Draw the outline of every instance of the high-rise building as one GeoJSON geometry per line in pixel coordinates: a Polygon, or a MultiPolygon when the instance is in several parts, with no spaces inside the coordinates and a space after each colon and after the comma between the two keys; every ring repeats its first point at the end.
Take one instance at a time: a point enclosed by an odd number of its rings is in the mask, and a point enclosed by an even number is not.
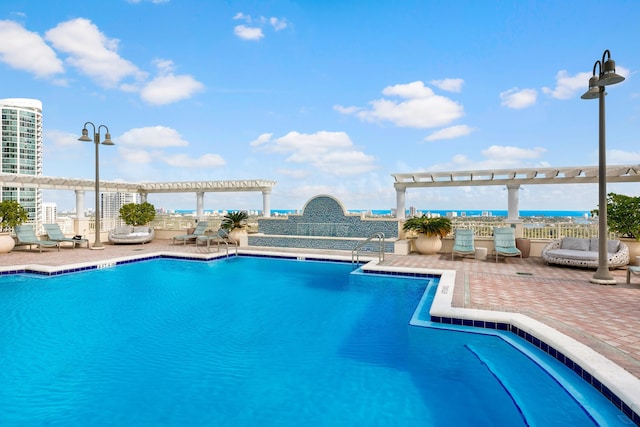
{"type": "Polygon", "coordinates": [[[42,202],[42,222],[45,224],[51,224],[57,222],[57,207],[56,203],[50,202],[42,202]]]}
{"type": "MultiPolygon", "coordinates": [[[[42,175],[43,132],[42,123],[42,102],[36,99],[14,98],[0,99],[0,105],[2,117],[1,142],[2,148],[2,154],[0,158],[0,172],[9,173],[27,175],[42,175]]],[[[42,221],[42,193],[40,189],[33,187],[0,187],[0,200],[16,200],[29,212],[29,221],[39,225],[42,221]]]]}
{"type": "Polygon", "coordinates": [[[141,203],[141,195],[138,193],[116,192],[105,192],[101,194],[101,218],[118,218],[120,214],[120,209],[124,204],[133,203],[141,203]]]}

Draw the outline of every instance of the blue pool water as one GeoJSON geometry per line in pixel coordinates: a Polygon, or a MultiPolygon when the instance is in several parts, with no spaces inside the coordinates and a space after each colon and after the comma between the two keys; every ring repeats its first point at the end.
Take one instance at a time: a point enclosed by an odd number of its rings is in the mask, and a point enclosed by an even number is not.
{"type": "Polygon", "coordinates": [[[304,426],[510,425],[629,425],[628,419],[566,367],[523,341],[521,352],[508,340],[473,329],[448,330],[407,325],[426,288],[436,286],[432,280],[356,274],[350,264],[237,257],[225,260],[206,262],[159,259],[55,277],[19,275],[0,277],[0,426],[62,425],[190,426],[304,426]],[[548,372],[563,376],[560,382],[548,372]]]}

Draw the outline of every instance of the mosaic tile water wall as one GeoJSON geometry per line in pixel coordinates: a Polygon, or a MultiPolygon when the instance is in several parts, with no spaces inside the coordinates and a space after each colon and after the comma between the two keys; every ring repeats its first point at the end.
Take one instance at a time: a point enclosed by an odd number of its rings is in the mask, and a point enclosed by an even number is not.
{"type": "MultiPolygon", "coordinates": [[[[307,202],[301,215],[290,215],[286,218],[258,218],[258,229],[259,235],[249,235],[248,244],[252,246],[266,246],[323,249],[351,250],[360,242],[376,233],[383,233],[386,239],[392,240],[384,243],[384,252],[394,252],[393,241],[398,238],[398,221],[394,219],[363,219],[358,215],[349,214],[338,200],[330,196],[315,196],[307,202]],[[318,239],[308,238],[300,239],[295,236],[322,237],[318,239]],[[338,239],[326,239],[334,236],[338,239]]],[[[363,251],[378,251],[379,245],[375,238],[373,244],[367,244],[363,251]]]]}
{"type": "MultiPolygon", "coordinates": [[[[349,251],[353,250],[362,241],[361,239],[327,238],[309,238],[274,236],[248,235],[248,246],[277,247],[312,249],[344,250],[349,251]]],[[[362,247],[359,252],[376,253],[379,251],[379,244],[377,240],[373,240],[362,247]]],[[[394,242],[383,242],[383,248],[385,253],[394,253],[394,242]]]]}

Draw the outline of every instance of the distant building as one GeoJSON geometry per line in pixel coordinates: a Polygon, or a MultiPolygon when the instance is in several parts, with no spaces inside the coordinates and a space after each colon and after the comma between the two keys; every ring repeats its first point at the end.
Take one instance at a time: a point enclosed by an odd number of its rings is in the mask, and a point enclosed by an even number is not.
{"type": "Polygon", "coordinates": [[[57,207],[56,203],[48,202],[42,202],[42,222],[45,224],[52,224],[57,222],[57,207]]]}
{"type": "MultiPolygon", "coordinates": [[[[42,125],[42,102],[36,99],[16,98],[0,99],[0,105],[2,117],[2,127],[0,131],[1,136],[2,152],[0,159],[0,172],[27,175],[42,175],[43,130],[42,125]]],[[[29,212],[29,221],[38,225],[42,223],[42,193],[40,189],[33,187],[0,187],[0,200],[16,200],[29,212]]]]}
{"type": "Polygon", "coordinates": [[[124,205],[130,203],[141,203],[141,195],[138,193],[123,193],[119,192],[115,193],[111,192],[106,192],[101,194],[101,218],[118,218],[120,209],[124,205]]]}

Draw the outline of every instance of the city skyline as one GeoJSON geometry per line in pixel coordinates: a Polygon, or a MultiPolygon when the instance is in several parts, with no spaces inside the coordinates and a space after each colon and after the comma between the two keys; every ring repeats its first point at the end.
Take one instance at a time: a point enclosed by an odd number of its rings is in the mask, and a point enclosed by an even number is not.
{"type": "MultiPolygon", "coordinates": [[[[392,173],[598,165],[598,102],[581,100],[596,62],[607,48],[626,81],[607,89],[607,164],[639,164],[638,124],[640,89],[635,78],[638,68],[635,45],[640,4],[623,1],[609,2],[606,30],[592,24],[598,3],[519,2],[374,2],[215,2],[139,0],[90,3],[72,0],[58,4],[14,2],[0,5],[0,78],[4,82],[0,98],[31,98],[43,101],[44,176],[94,178],[94,145],[77,141],[85,121],[108,125],[115,147],[100,147],[101,180],[136,182],[201,181],[264,179],[277,181],[270,200],[272,209],[299,209],[316,194],[329,194],[341,200],[347,209],[392,209],[396,204],[392,173]]],[[[458,209],[490,210],[507,208],[507,191],[501,187],[465,187],[408,190],[405,203],[421,210],[458,209]]],[[[586,210],[597,208],[597,185],[522,186],[519,209],[586,210]]],[[[206,193],[204,209],[261,209],[260,194],[206,193]]],[[[195,209],[195,194],[151,195],[148,202],[167,209],[195,209]]],[[[74,208],[73,192],[44,190],[44,201],[57,203],[59,211],[74,208]]],[[[640,196],[640,184],[609,184],[608,191],[640,196]]],[[[87,207],[92,204],[93,194],[87,194],[87,207]]]]}

